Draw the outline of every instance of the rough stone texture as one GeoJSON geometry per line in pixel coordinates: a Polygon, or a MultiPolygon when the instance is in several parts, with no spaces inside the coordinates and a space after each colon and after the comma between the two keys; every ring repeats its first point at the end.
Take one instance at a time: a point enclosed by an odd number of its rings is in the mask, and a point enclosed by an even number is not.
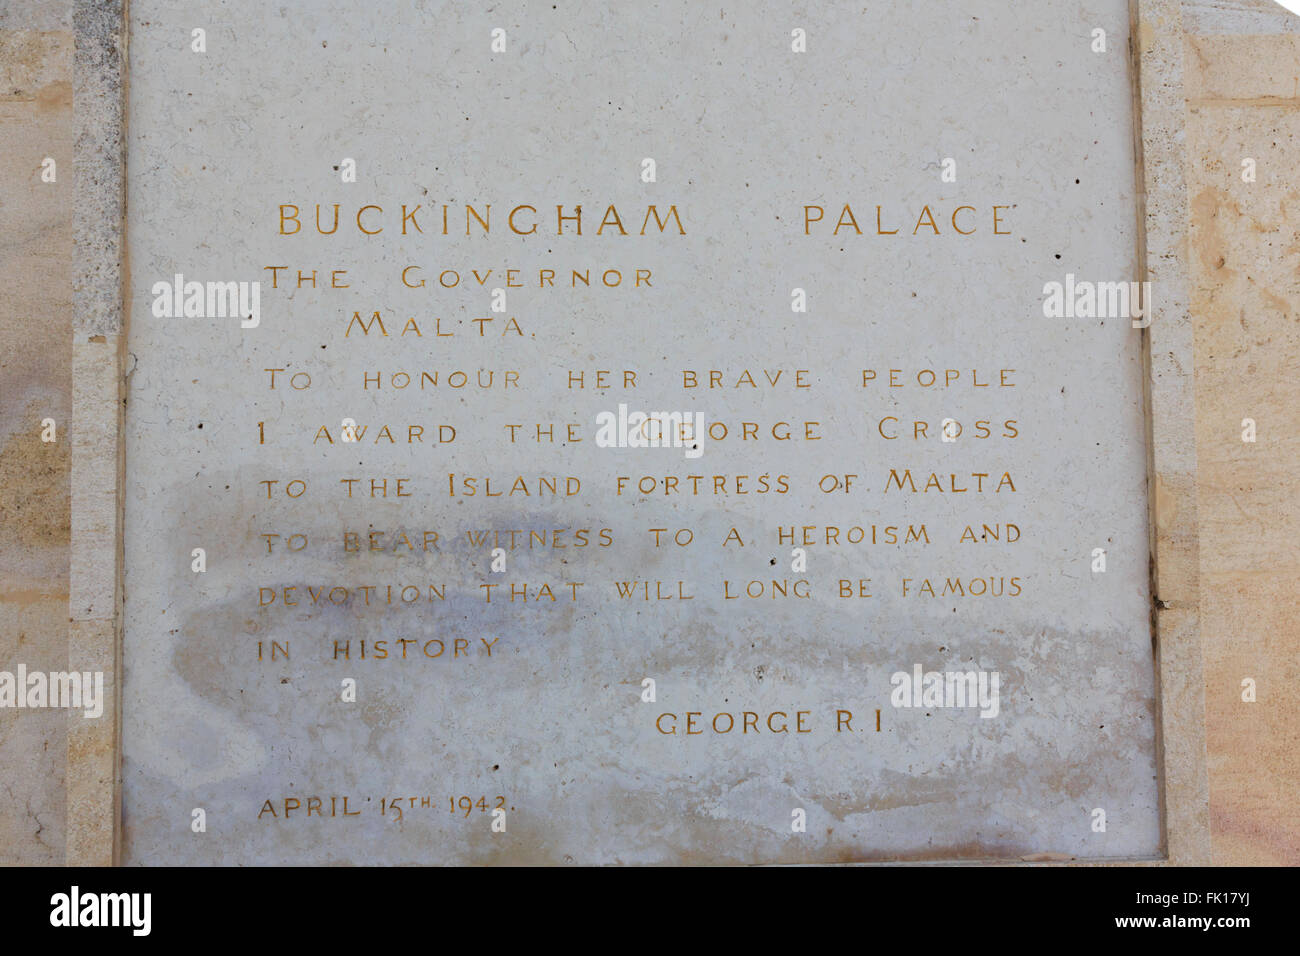
{"type": "Polygon", "coordinates": [[[119,415],[117,336],[103,334],[120,327],[122,172],[120,89],[121,3],[78,3],[74,38],[72,3],[16,3],[0,9],[0,165],[7,171],[0,185],[0,203],[7,225],[0,250],[0,283],[8,294],[0,311],[0,441],[0,518],[7,536],[0,560],[5,589],[0,604],[0,666],[48,670],[103,670],[108,681],[105,716],[93,721],[66,711],[4,711],[0,716],[0,758],[14,769],[0,804],[0,844],[5,862],[111,863],[114,857],[117,697],[115,679],[119,415]],[[61,439],[52,446],[38,441],[40,420],[55,418],[61,439]],[[58,183],[40,182],[41,159],[48,154],[57,160],[58,183]]]}
{"type": "MultiPolygon", "coordinates": [[[[0,8],[0,30],[49,32],[56,31],[71,32],[73,28],[72,21],[72,3],[68,0],[7,0],[0,8]]],[[[9,67],[9,61],[4,59],[5,66],[9,67]]]]}
{"type": "Polygon", "coordinates": [[[6,173],[0,186],[0,207],[8,226],[0,237],[0,282],[5,292],[6,309],[0,315],[0,370],[5,385],[0,395],[0,477],[4,491],[0,512],[12,546],[0,553],[0,576],[13,588],[41,588],[53,579],[66,588],[68,517],[68,415],[70,408],[70,326],[73,301],[67,275],[73,249],[70,218],[73,210],[74,174],[70,125],[72,114],[71,33],[0,31],[0,61],[7,64],[0,93],[0,161],[6,173]],[[41,419],[56,418],[60,440],[53,445],[39,441],[41,419]],[[41,182],[42,162],[48,156],[56,161],[56,183],[41,182]]]}
{"type": "Polygon", "coordinates": [[[81,670],[103,671],[106,697],[105,714],[91,722],[69,715],[68,762],[68,862],[80,865],[108,865],[116,861],[116,820],[118,815],[119,735],[119,600],[120,508],[117,493],[120,471],[120,351],[118,337],[113,335],[74,342],[73,417],[78,426],[73,440],[72,484],[73,546],[69,607],[72,624],[70,655],[81,670]]]}
{"type": "Polygon", "coordinates": [[[125,191],[123,113],[122,109],[125,48],[123,0],[74,0],[73,16],[76,39],[76,74],[75,107],[78,183],[75,228],[77,251],[74,287],[77,302],[75,329],[79,336],[116,334],[122,330],[123,259],[122,255],[125,191]]]}
{"type": "Polygon", "coordinates": [[[1295,812],[1300,773],[1296,752],[1300,723],[1293,690],[1300,679],[1300,550],[1300,508],[1296,507],[1300,438],[1294,424],[1300,400],[1300,183],[1300,37],[1290,36],[1204,36],[1187,38],[1188,146],[1196,357],[1202,590],[1214,860],[1219,863],[1300,865],[1300,819],[1295,812]],[[1257,423],[1257,442],[1242,442],[1242,421],[1248,417],[1257,423]],[[1257,702],[1242,701],[1242,679],[1257,681],[1257,702]],[[1242,181],[1242,159],[1256,160],[1257,181],[1242,181]]]}
{"type": "Polygon", "coordinates": [[[68,738],[68,863],[78,865],[109,865],[118,859],[120,788],[120,706],[121,517],[123,336],[124,217],[124,81],[126,42],[122,0],[75,0],[73,14],[76,36],[75,82],[76,150],[79,189],[76,240],[73,417],[76,424],[72,462],[72,550],[69,609],[73,625],[70,656],[80,668],[103,671],[106,702],[104,716],[94,721],[72,721],[68,738]]]}
{"type": "Polygon", "coordinates": [[[1142,243],[1147,277],[1153,284],[1155,310],[1143,342],[1149,370],[1146,378],[1149,436],[1148,488],[1151,499],[1152,574],[1159,684],[1160,746],[1166,852],[1172,863],[1185,864],[1209,863],[1208,783],[1205,764],[1203,689],[1198,605],[1196,479],[1191,321],[1188,312],[1186,193],[1183,162],[1184,126],[1181,8],[1177,0],[1142,0],[1137,5],[1136,53],[1138,58],[1141,123],[1140,169],[1145,185],[1142,243]]]}
{"type": "Polygon", "coordinates": [[[1223,34],[1263,35],[1300,32],[1300,18],[1272,0],[1183,0],[1185,31],[1189,36],[1223,34]]]}
{"type": "MultiPolygon", "coordinates": [[[[10,10],[0,17],[0,222],[0,452],[0,668],[12,671],[19,662],[36,671],[68,669],[69,495],[72,295],[71,286],[73,196],[75,183],[72,143],[72,33],[58,28],[58,4],[47,4],[31,20],[10,10]],[[50,445],[39,440],[44,418],[55,419],[58,441],[50,445]],[[48,156],[56,161],[57,182],[42,182],[42,161],[48,156]]],[[[62,863],[65,850],[65,711],[0,710],[0,765],[6,769],[0,791],[0,863],[62,863]]]]}

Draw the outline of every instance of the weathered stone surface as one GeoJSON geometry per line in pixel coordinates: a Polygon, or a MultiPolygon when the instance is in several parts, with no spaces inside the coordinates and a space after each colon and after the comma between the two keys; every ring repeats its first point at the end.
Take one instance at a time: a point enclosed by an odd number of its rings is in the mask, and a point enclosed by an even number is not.
{"type": "MultiPolygon", "coordinates": [[[[67,669],[67,599],[69,564],[69,477],[72,225],[74,177],[72,154],[72,34],[51,21],[60,4],[49,4],[45,15],[35,21],[0,15],[0,217],[4,223],[0,238],[0,520],[0,670],[12,671],[20,662],[35,670],[67,669]],[[41,442],[42,421],[55,420],[57,442],[41,442]],[[43,160],[54,158],[56,182],[42,181],[43,160]]],[[[0,793],[0,863],[62,863],[64,855],[65,762],[63,738],[66,714],[60,711],[0,710],[0,764],[7,769],[0,793]]]]}
{"type": "Polygon", "coordinates": [[[773,5],[723,14],[677,3],[663,18],[598,7],[512,14],[416,11],[377,26],[338,1],[292,17],[255,3],[234,4],[205,24],[182,23],[161,3],[132,4],[130,391],[128,405],[124,756],[125,857],[132,862],[783,862],[897,858],[1150,857],[1160,852],[1140,336],[1126,316],[1044,319],[1044,282],[1137,280],[1127,2],[1023,15],[989,3],[963,20],[882,3],[792,18],[773,5]],[[674,451],[595,448],[596,413],[634,408],[696,410],[732,429],[693,462],[674,451]],[[261,324],[154,316],[152,285],[179,273],[201,280],[263,280],[261,324]],[[891,673],[922,669],[999,671],[1000,713],[890,706],[891,673]],[[490,545],[466,543],[468,529],[541,531],[611,528],[611,547],[512,550],[505,574],[490,572],[490,545]],[[777,527],[872,526],[927,526],[931,544],[811,544],[804,574],[777,527]],[[809,733],[685,734],[687,712],[707,715],[806,711],[809,733]],[[391,389],[392,371],[496,369],[494,389],[391,389]],[[609,203],[638,231],[647,203],[678,207],[686,235],[596,235],[609,203]],[[344,532],[439,532],[438,552],[345,552],[344,532]],[[820,442],[739,441],[740,422],[816,421],[820,442]],[[651,270],[648,288],[565,288],[570,268],[651,270]],[[721,369],[728,380],[785,368],[776,387],[683,389],[682,369],[721,369]],[[481,339],[474,328],[507,267],[521,270],[507,310],[481,339]],[[568,372],[636,369],[636,389],[570,389],[568,372]],[[665,494],[662,475],[724,475],[724,493],[665,494]],[[685,601],[619,600],[614,582],[648,580],[685,601]],[[958,541],[967,524],[1023,528],[1019,542],[958,541]],[[455,426],[454,444],[407,444],[407,424],[455,426]],[[889,387],[930,368],[961,370],[951,388],[889,387]],[[556,235],[552,209],[584,204],[584,236],[556,235]],[[538,235],[511,235],[503,218],[520,203],[537,208],[538,235]],[[463,204],[492,205],[493,232],[467,239],[463,204]],[[387,498],[347,497],[341,478],[389,479],[387,498]],[[580,495],[537,494],[537,475],[578,476],[580,495]],[[337,234],[315,235],[313,206],[343,205],[337,234]],[[958,576],[1002,595],[927,596],[958,576]],[[400,204],[424,204],[424,235],[401,235],[400,204]],[[503,592],[548,582],[558,600],[507,602],[503,592]],[[810,599],[770,598],[772,580],[807,579],[810,599]],[[268,551],[263,533],[310,536],[302,552],[268,551]],[[692,528],[693,544],[654,546],[650,528],[692,528]],[[280,203],[298,205],[303,233],[278,236],[280,203]],[[483,475],[501,491],[522,474],[531,493],[483,500],[483,475]],[[385,605],[387,585],[420,587],[414,607],[385,605]],[[460,660],[424,658],[427,641],[470,649],[460,660]],[[358,445],[337,441],[345,416],[371,429],[358,445]],[[839,580],[868,578],[871,598],[841,598],[839,580]],[[762,474],[788,475],[789,495],[757,492],[762,474]],[[819,492],[820,478],[855,474],[849,493],[819,492]],[[849,202],[865,234],[830,230],[849,202]],[[360,642],[388,641],[388,660],[358,659],[360,642]],[[919,491],[886,490],[890,472],[908,469],[919,491]],[[379,310],[390,335],[347,327],[379,310]],[[965,438],[939,442],[942,418],[963,421],[965,438]],[[318,271],[317,287],[284,288],[297,269],[318,271]],[[206,26],[207,54],[190,51],[190,27],[206,26]],[[498,796],[509,817],[505,834],[489,830],[498,796]],[[190,833],[192,807],[207,809],[208,834],[190,833]],[[803,229],[806,204],[824,206],[826,222],[803,229]],[[455,290],[433,286],[444,268],[466,276],[455,290]],[[809,54],[790,52],[793,27],[807,30],[809,54]],[[536,422],[556,424],[555,442],[532,441],[536,422]],[[1089,49],[1095,26],[1109,31],[1109,53],[1089,49]],[[357,160],[358,182],[338,182],[344,157],[357,160]],[[342,678],[357,679],[357,703],[339,701],[342,678]],[[794,287],[808,291],[808,313],[789,311],[794,287]],[[644,156],[657,160],[657,183],[638,179],[644,156]],[[537,288],[537,269],[556,269],[557,289],[537,288]],[[657,680],[657,702],[640,702],[643,677],[657,680]],[[325,288],[334,269],[347,269],[347,291],[325,288]],[[957,183],[940,179],[944,157],[957,159],[957,183]],[[309,484],[301,499],[279,490],[294,477],[309,484]],[[206,549],[208,571],[189,570],[194,547],[206,549]],[[507,31],[507,51],[489,51],[493,28],[507,31]],[[663,713],[683,725],[673,736],[655,729],[663,713]],[[764,598],[729,600],[756,579],[764,598]],[[284,379],[303,370],[313,386],[297,392],[284,379]],[[807,833],[791,833],[794,809],[807,811],[807,833]],[[1089,571],[1097,547],[1107,550],[1106,573],[1089,571]],[[430,286],[402,288],[410,264],[430,286]],[[518,390],[501,389],[503,369],[519,372],[518,390]],[[837,731],[837,709],[855,713],[852,729],[837,731]],[[916,226],[930,203],[941,227],[916,226]],[[370,439],[387,422],[399,444],[370,439]],[[398,334],[413,315],[426,336],[398,334]],[[524,334],[500,337],[508,315],[524,334]]]}
{"type": "Polygon", "coordinates": [[[1215,863],[1290,865],[1300,864],[1300,825],[1293,812],[1300,771],[1294,750],[1300,718],[1289,691],[1298,677],[1295,649],[1300,639],[1300,618],[1296,613],[1300,516],[1294,503],[1300,442],[1291,423],[1300,401],[1300,327],[1297,318],[1296,170],[1300,138],[1297,85],[1300,74],[1300,37],[1216,36],[1188,38],[1188,156],[1197,384],[1199,475],[1208,740],[1215,863]],[[1256,682],[1256,702],[1242,701],[1245,679],[1256,682]],[[1245,418],[1256,423],[1256,441],[1242,441],[1245,418]],[[1243,161],[1255,160],[1255,182],[1243,181],[1243,161]]]}

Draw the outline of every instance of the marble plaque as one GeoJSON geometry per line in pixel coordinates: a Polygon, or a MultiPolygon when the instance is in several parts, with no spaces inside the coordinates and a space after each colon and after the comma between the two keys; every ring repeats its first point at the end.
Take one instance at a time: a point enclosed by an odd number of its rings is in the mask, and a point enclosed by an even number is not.
{"type": "Polygon", "coordinates": [[[1156,857],[1162,845],[1149,571],[1147,447],[1140,329],[1155,290],[1141,287],[1128,2],[737,4],[368,4],[352,1],[198,4],[131,3],[128,180],[129,303],[123,648],[123,860],[138,864],[670,864],[1156,857]]]}

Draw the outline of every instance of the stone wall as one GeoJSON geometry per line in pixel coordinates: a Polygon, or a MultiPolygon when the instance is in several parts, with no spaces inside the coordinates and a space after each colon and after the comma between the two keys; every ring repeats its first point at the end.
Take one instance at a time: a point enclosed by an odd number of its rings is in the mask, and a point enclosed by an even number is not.
{"type": "MultiPolygon", "coordinates": [[[[1194,331],[1199,595],[1213,863],[1224,864],[1300,864],[1300,821],[1294,813],[1300,714],[1288,695],[1300,645],[1300,566],[1297,462],[1300,444],[1285,415],[1299,404],[1300,328],[1295,311],[1300,282],[1300,244],[1294,218],[1299,207],[1300,21],[1265,0],[1199,0],[1183,3],[1189,249],[1186,256],[1194,331]],[[1242,680],[1257,683],[1257,702],[1242,701],[1242,680]],[[1257,441],[1242,441],[1243,418],[1256,422],[1257,441]],[[1243,159],[1255,160],[1255,182],[1242,181],[1243,159]]],[[[74,115],[74,40],[72,3],[11,1],[0,13],[0,208],[6,225],[0,240],[0,453],[0,659],[52,670],[68,666],[70,641],[112,647],[112,607],[95,598],[70,607],[73,441],[95,467],[83,473],[94,493],[88,515],[102,513],[101,488],[117,457],[115,443],[84,428],[79,436],[72,388],[74,360],[111,386],[118,340],[94,307],[74,325],[74,284],[86,263],[106,252],[92,237],[114,235],[111,208],[86,211],[72,159],[78,129],[98,128],[99,91],[80,87],[74,115]],[[91,220],[82,254],[74,249],[74,213],[91,220]],[[55,419],[58,441],[40,441],[41,421],[55,419]],[[57,162],[57,182],[41,182],[42,159],[57,162]]],[[[0,713],[0,762],[10,770],[0,794],[0,863],[105,862],[105,803],[90,796],[86,813],[69,813],[87,795],[67,793],[68,761],[95,763],[88,778],[102,785],[115,743],[115,722],[86,741],[61,710],[0,713]]],[[[78,36],[82,54],[91,59],[103,36],[78,36]]],[[[116,534],[114,521],[94,519],[90,533],[116,534]]],[[[95,427],[115,419],[100,399],[95,427]]],[[[105,580],[102,569],[90,568],[88,579],[105,580]]],[[[104,169],[88,164],[87,175],[101,178],[104,169]]]]}

